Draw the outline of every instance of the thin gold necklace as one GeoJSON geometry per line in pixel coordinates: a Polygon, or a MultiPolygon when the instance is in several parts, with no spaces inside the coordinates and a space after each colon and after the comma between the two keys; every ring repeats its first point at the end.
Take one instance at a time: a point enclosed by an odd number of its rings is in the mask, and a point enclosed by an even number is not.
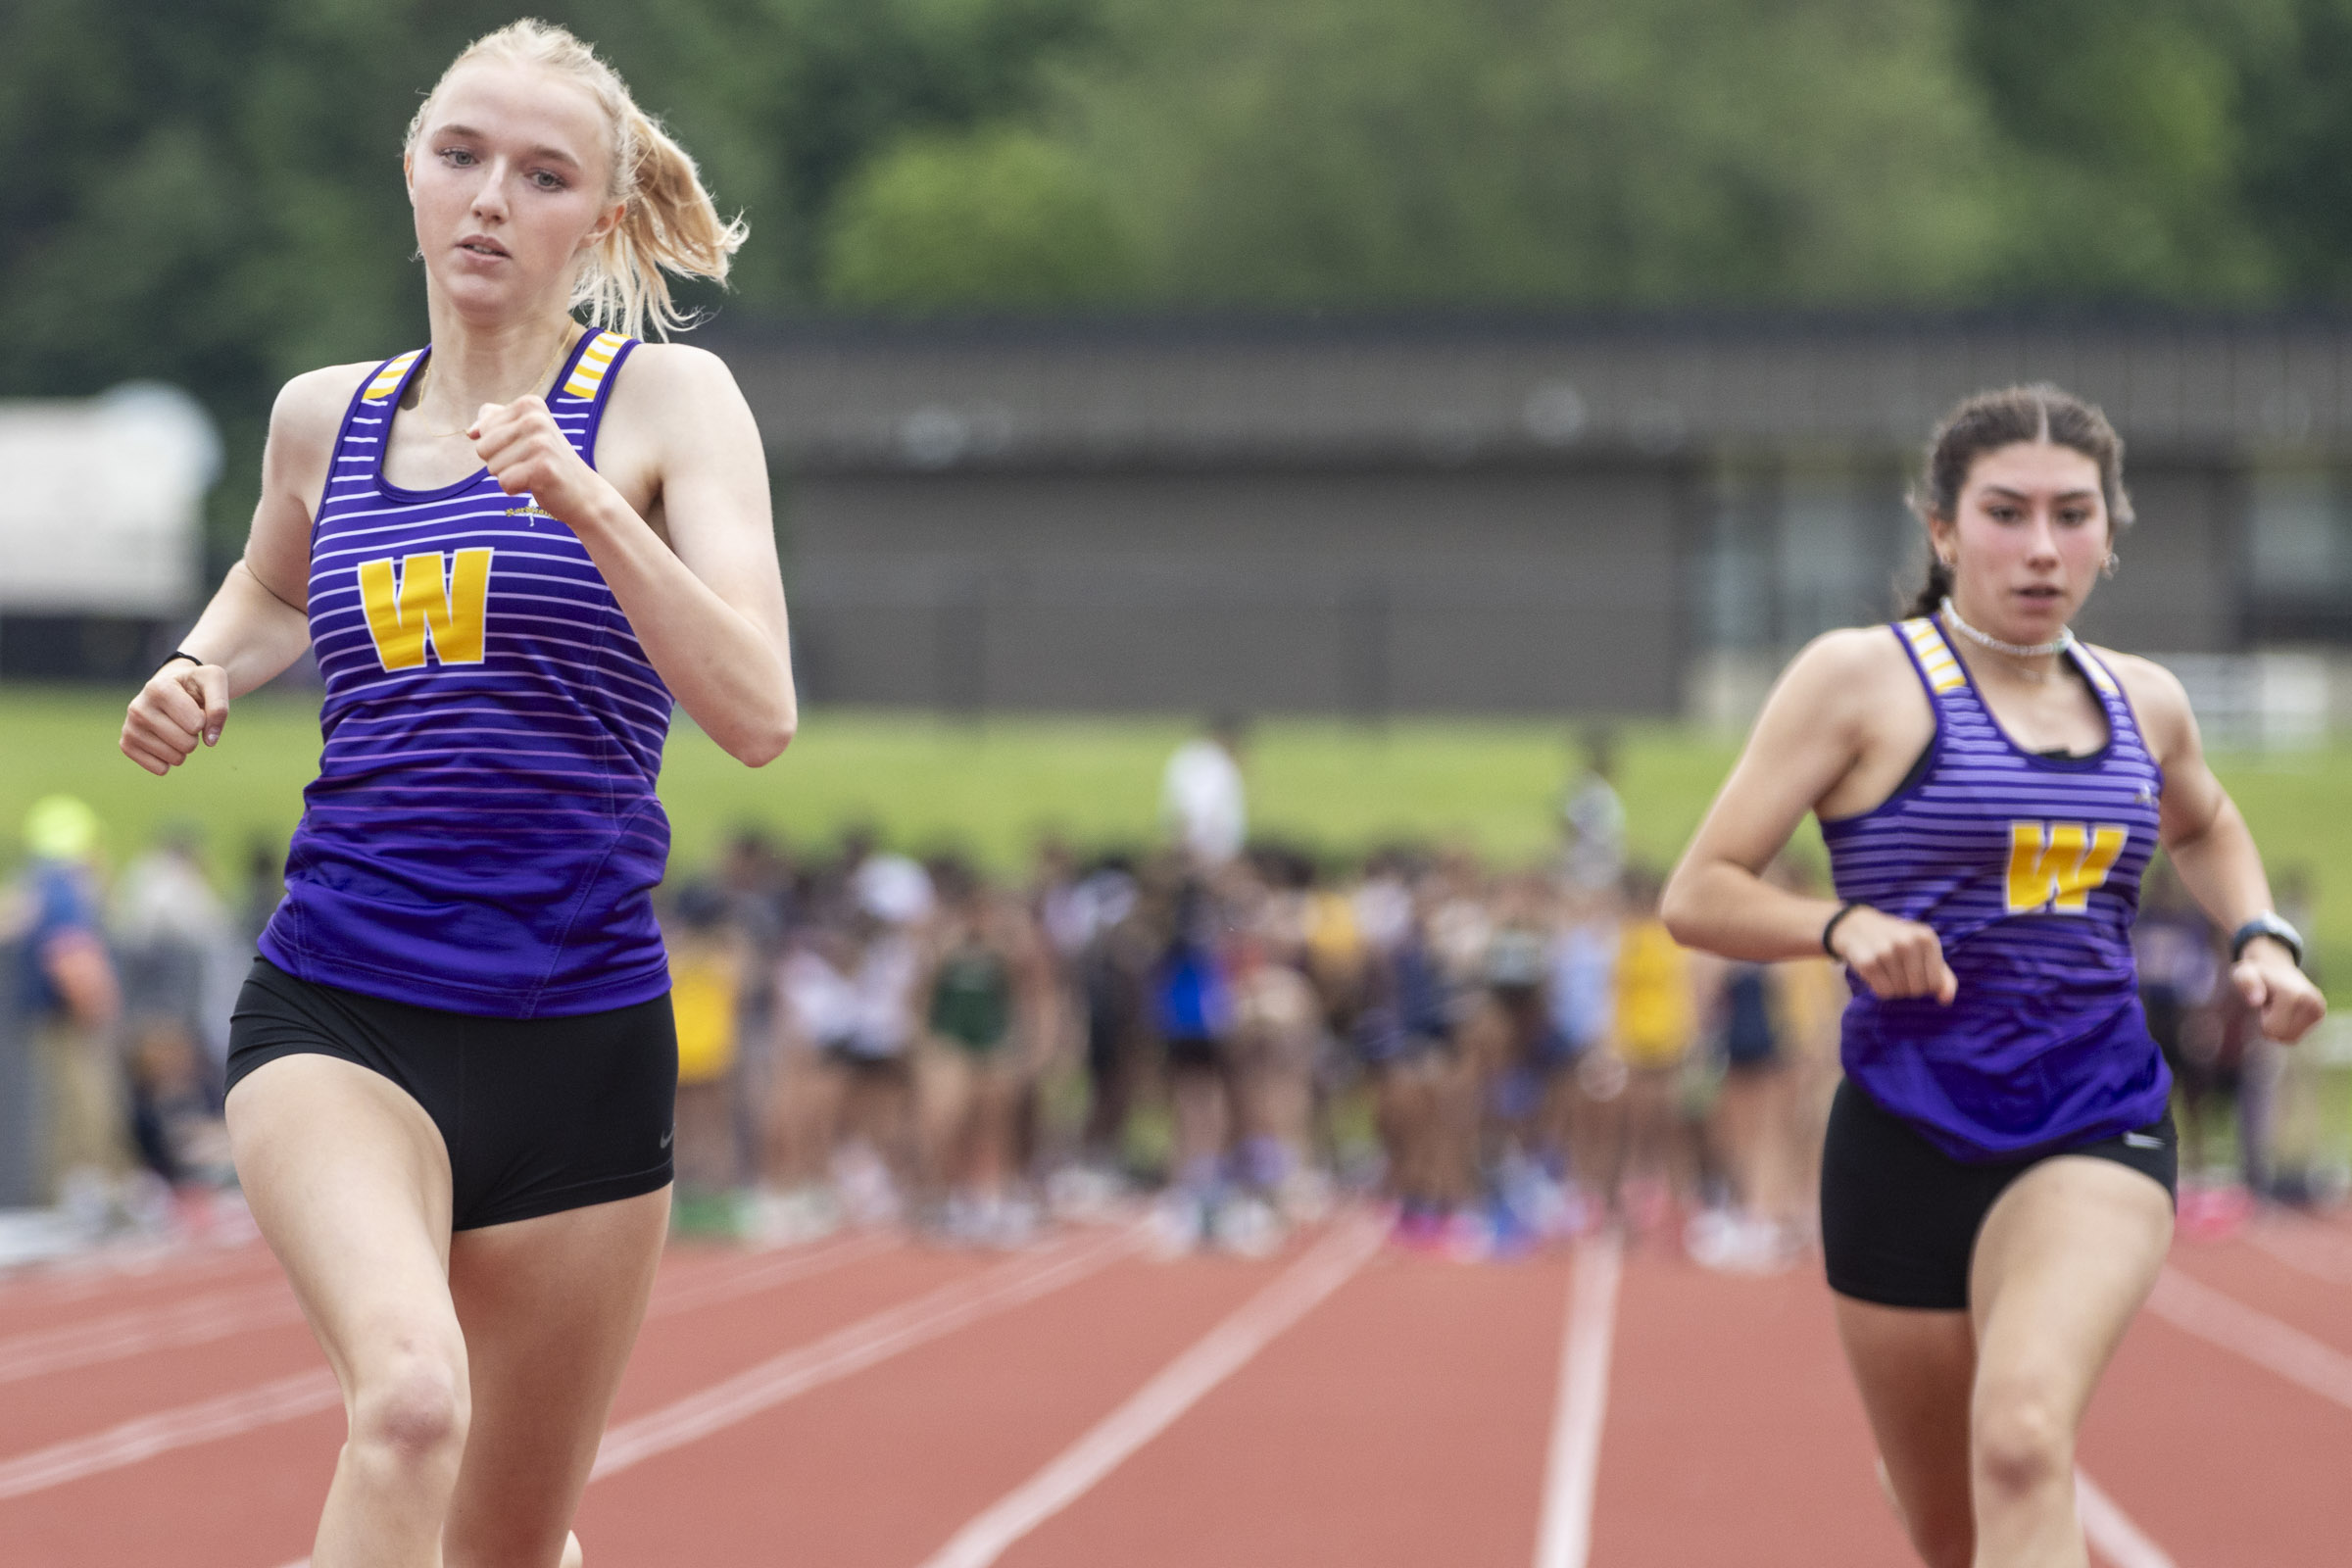
{"type": "MultiPolygon", "coordinates": [[[[567,322],[561,338],[555,355],[526,386],[525,392],[545,387],[573,343],[573,323],[567,322]]],[[[432,374],[433,363],[429,354],[415,382],[416,399],[415,408],[420,409],[426,384],[432,374]]],[[[465,435],[471,425],[450,430],[428,430],[421,432],[429,438],[442,439],[465,435]]],[[[502,405],[514,399],[495,400],[502,405]]]]}

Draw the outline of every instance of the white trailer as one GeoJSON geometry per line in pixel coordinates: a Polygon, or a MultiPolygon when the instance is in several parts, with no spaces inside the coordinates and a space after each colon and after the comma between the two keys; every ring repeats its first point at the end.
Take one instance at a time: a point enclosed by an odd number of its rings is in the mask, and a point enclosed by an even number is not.
{"type": "Polygon", "coordinates": [[[159,383],[128,383],[94,399],[0,402],[0,614],[87,615],[164,619],[192,611],[201,587],[203,501],[220,468],[220,441],[211,417],[189,394],[159,383]]]}

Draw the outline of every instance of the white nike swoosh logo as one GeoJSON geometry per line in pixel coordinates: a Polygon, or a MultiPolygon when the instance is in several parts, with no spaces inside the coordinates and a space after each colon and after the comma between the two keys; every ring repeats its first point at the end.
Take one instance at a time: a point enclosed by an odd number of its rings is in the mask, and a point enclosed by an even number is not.
{"type": "Polygon", "coordinates": [[[660,1141],[660,1147],[663,1149],[669,1148],[674,1138],[674,1128],[668,1132],[665,1132],[660,1141]]]}

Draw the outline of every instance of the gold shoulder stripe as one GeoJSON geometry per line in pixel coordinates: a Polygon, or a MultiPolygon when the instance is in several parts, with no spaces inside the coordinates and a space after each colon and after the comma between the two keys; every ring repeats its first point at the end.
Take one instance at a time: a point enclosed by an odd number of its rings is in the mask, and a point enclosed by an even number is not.
{"type": "Polygon", "coordinates": [[[610,331],[599,331],[583,349],[564,388],[565,396],[589,400],[595,396],[619,348],[627,340],[620,334],[610,331]]]}
{"type": "Polygon", "coordinates": [[[418,349],[410,351],[393,359],[383,367],[369,383],[363,397],[363,402],[373,403],[382,402],[393,394],[410,368],[424,351],[418,349]]]}
{"type": "Polygon", "coordinates": [[[1918,657],[1932,692],[1938,696],[1966,685],[1965,672],[1932,620],[1922,617],[1901,622],[1903,634],[1918,657]]]}

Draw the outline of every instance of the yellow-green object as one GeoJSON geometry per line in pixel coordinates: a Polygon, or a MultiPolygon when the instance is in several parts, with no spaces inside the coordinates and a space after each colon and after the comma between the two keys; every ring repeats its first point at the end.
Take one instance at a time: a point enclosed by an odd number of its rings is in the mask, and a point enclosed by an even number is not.
{"type": "Polygon", "coordinates": [[[84,803],[74,796],[60,794],[42,797],[31,805],[24,819],[24,834],[27,854],[36,858],[70,861],[87,859],[96,849],[100,830],[98,815],[84,803]]]}

